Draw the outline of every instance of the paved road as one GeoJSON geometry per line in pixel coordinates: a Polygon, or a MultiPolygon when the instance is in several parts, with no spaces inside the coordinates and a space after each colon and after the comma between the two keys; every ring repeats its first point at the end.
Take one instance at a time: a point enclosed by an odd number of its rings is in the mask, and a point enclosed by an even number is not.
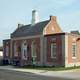
{"type": "Polygon", "coordinates": [[[76,80],[74,79],[63,78],[55,77],[51,77],[47,76],[39,75],[33,73],[27,72],[21,72],[8,70],[2,70],[1,68],[0,73],[0,80],[76,80]]]}
{"type": "Polygon", "coordinates": [[[80,69],[75,70],[63,71],[57,71],[59,72],[54,71],[50,71],[40,70],[29,69],[25,69],[21,68],[23,69],[19,68],[15,68],[11,66],[0,66],[0,80],[80,80],[80,69]]]}

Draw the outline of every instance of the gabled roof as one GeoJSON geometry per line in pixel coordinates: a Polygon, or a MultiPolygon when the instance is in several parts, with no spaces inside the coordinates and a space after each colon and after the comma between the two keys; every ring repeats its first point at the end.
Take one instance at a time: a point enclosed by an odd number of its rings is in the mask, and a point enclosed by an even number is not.
{"type": "Polygon", "coordinates": [[[48,24],[49,20],[41,22],[34,24],[36,25],[30,25],[32,24],[21,26],[23,27],[18,28],[11,34],[11,38],[21,37],[30,36],[39,35],[43,33],[43,31],[44,27],[48,24]]]}

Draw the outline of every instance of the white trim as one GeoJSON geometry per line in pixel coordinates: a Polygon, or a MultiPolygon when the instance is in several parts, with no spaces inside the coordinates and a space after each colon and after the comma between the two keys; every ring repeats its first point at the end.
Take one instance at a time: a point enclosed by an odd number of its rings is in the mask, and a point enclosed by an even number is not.
{"type": "Polygon", "coordinates": [[[31,45],[31,53],[32,57],[36,57],[35,58],[37,57],[36,52],[34,49],[35,47],[36,49],[34,42],[34,40],[31,45]],[[35,56],[32,54],[34,54],[34,50],[35,52],[35,56]]]}
{"type": "Polygon", "coordinates": [[[24,41],[22,41],[21,49],[22,59],[28,60],[27,59],[27,53],[28,55],[27,51],[27,43],[24,39],[24,41]],[[24,50],[26,50],[26,58],[24,55],[24,50]],[[25,43],[26,45],[24,45],[25,43]]]}
{"type": "Polygon", "coordinates": [[[72,57],[72,59],[76,59],[76,57],[72,57]]]}
{"type": "Polygon", "coordinates": [[[65,67],[69,67],[80,66],[80,62],[76,62],[76,64],[74,63],[70,63],[65,66],[65,67]]]}
{"type": "Polygon", "coordinates": [[[56,47],[57,49],[57,47],[56,43],[51,43],[51,58],[56,58],[56,52],[54,53],[53,54],[54,50],[53,52],[53,47],[56,47]],[[55,53],[55,57],[54,55],[55,53]]]}
{"type": "Polygon", "coordinates": [[[62,66],[65,66],[65,35],[60,36],[62,37],[62,66]]]}
{"type": "Polygon", "coordinates": [[[40,37],[40,61],[41,65],[44,65],[44,54],[43,49],[44,51],[44,45],[43,47],[44,43],[44,37],[40,37]]]}
{"type": "Polygon", "coordinates": [[[47,61],[47,37],[44,37],[43,44],[43,64],[46,65],[47,61]]]}
{"type": "Polygon", "coordinates": [[[65,38],[65,68],[68,64],[68,35],[66,33],[65,38]]]}

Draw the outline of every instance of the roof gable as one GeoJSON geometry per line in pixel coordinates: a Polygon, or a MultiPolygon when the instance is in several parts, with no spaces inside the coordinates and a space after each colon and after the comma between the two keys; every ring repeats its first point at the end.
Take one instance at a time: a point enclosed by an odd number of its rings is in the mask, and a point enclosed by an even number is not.
{"type": "Polygon", "coordinates": [[[58,33],[63,33],[61,29],[58,24],[55,16],[50,16],[50,21],[46,26],[43,31],[44,36],[45,35],[58,33]]]}

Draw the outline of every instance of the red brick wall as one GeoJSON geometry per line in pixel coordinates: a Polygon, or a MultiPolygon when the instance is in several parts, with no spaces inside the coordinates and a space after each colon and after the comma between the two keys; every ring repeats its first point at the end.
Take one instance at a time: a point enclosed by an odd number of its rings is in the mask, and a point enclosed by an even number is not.
{"type": "Polygon", "coordinates": [[[57,48],[56,59],[54,59],[54,63],[59,64],[62,62],[62,42],[61,35],[53,35],[51,36],[47,36],[47,62],[53,62],[52,58],[51,57],[51,43],[56,43],[57,44],[57,48]],[[55,37],[55,41],[54,39],[55,37]]]}
{"type": "Polygon", "coordinates": [[[51,16],[50,19],[50,21],[46,26],[43,31],[43,32],[45,35],[49,34],[62,33],[62,31],[58,24],[55,16],[51,16]]]}
{"type": "Polygon", "coordinates": [[[80,40],[77,40],[77,62],[80,62],[80,40]]]}
{"type": "Polygon", "coordinates": [[[14,45],[16,42],[16,47],[19,48],[17,47],[21,47],[21,41],[19,40],[15,40],[17,41],[13,41],[12,46],[12,54],[13,58],[15,58],[20,59],[21,57],[21,51],[20,51],[17,49],[18,51],[18,56],[15,56],[14,53],[14,45]]]}
{"type": "MultiPolygon", "coordinates": [[[[32,38],[28,39],[23,39],[26,40],[27,44],[29,49],[27,55],[28,55],[27,60],[29,63],[31,60],[31,45],[32,41],[34,41],[36,45],[37,49],[36,48],[37,55],[36,60],[39,61],[40,61],[40,38],[32,38]]],[[[20,48],[23,40],[16,40],[12,42],[14,43],[12,44],[13,46],[15,41],[17,43],[17,47],[20,46],[20,48]]],[[[17,58],[20,59],[21,59],[21,52],[19,52],[17,58]]],[[[14,56],[14,47],[12,46],[13,49],[12,50],[13,58],[14,56]]]]}
{"type": "Polygon", "coordinates": [[[28,57],[29,55],[29,60],[31,60],[31,44],[33,40],[34,42],[35,43],[37,48],[36,47],[37,56],[36,60],[39,61],[40,61],[40,38],[34,38],[30,39],[27,39],[27,43],[28,43],[30,49],[29,52],[28,57]]]}
{"type": "Polygon", "coordinates": [[[77,40],[78,37],[77,36],[69,35],[68,36],[68,63],[74,63],[74,59],[72,57],[72,44],[74,41],[77,45],[76,60],[76,62],[80,62],[80,40],[77,40]],[[75,41],[74,39],[75,37],[75,41]]]}
{"type": "Polygon", "coordinates": [[[6,59],[10,58],[10,44],[10,40],[4,40],[3,43],[3,58],[5,59],[6,57],[6,59]],[[7,57],[6,53],[6,46],[8,46],[9,48],[9,52],[7,57]]]}

